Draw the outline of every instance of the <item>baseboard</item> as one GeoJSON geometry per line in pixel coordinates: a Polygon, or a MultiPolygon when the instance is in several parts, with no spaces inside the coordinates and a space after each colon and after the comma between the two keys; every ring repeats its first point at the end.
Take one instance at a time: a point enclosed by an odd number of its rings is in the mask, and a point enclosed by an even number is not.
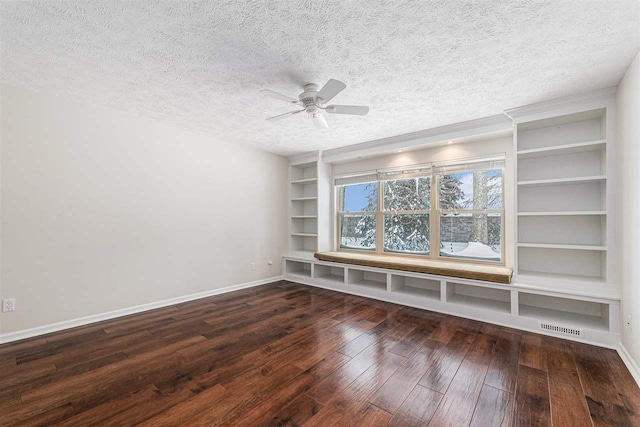
{"type": "Polygon", "coordinates": [[[267,284],[282,280],[284,276],[277,276],[265,279],[211,290],[155,302],[88,316],[14,332],[0,334],[0,344],[21,340],[93,323],[164,307],[176,304],[243,289],[267,284]]]}
{"type": "Polygon", "coordinates": [[[617,350],[622,360],[631,374],[640,388],[640,369],[636,361],[632,358],[630,354],[624,345],[620,343],[617,350]]]}

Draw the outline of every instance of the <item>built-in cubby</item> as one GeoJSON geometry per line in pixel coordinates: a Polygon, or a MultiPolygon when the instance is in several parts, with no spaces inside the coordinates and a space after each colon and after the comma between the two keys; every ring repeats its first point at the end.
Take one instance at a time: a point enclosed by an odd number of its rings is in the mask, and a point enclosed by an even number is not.
{"type": "Polygon", "coordinates": [[[446,287],[447,292],[446,301],[450,303],[485,308],[494,311],[509,313],[511,309],[510,298],[510,292],[507,290],[485,287],[481,287],[448,281],[446,287]]]}
{"type": "Polygon", "coordinates": [[[285,264],[285,270],[286,274],[290,275],[306,277],[311,277],[311,268],[312,264],[308,262],[297,261],[291,260],[287,260],[285,264]]]}
{"type": "MultiPolygon", "coordinates": [[[[563,274],[540,273],[548,284],[547,289],[523,283],[500,284],[489,282],[370,267],[333,262],[319,261],[309,254],[309,258],[285,257],[285,279],[307,284],[420,308],[452,314],[547,334],[609,346],[617,344],[619,328],[619,298],[614,295],[605,297],[599,289],[591,295],[582,296],[553,286],[563,274]]],[[[539,248],[519,248],[526,250],[539,248]]]]}
{"type": "Polygon", "coordinates": [[[292,234],[290,237],[290,250],[296,252],[307,252],[311,253],[315,251],[317,246],[317,236],[312,236],[300,235],[292,234]]]}
{"type": "Polygon", "coordinates": [[[555,215],[519,216],[518,241],[521,244],[579,245],[583,246],[606,247],[606,214],[576,214],[574,215],[555,215]]]}
{"type": "Polygon", "coordinates": [[[547,244],[536,247],[524,246],[520,243],[518,248],[519,270],[519,275],[540,275],[547,278],[570,279],[590,279],[604,282],[606,278],[606,251],[602,249],[594,249],[588,246],[584,246],[575,248],[569,245],[559,245],[555,248],[547,244]]]}
{"type": "Polygon", "coordinates": [[[575,326],[576,325],[593,329],[602,330],[609,330],[609,305],[603,303],[542,295],[520,292],[519,295],[519,312],[520,316],[531,317],[542,321],[546,321],[561,325],[575,326]]]}
{"type": "Polygon", "coordinates": [[[343,284],[345,283],[345,267],[341,267],[319,264],[314,265],[314,278],[319,278],[324,280],[328,280],[336,283],[343,284]]]}
{"type": "Polygon", "coordinates": [[[389,287],[389,291],[417,297],[434,299],[435,300],[440,300],[441,296],[441,281],[437,280],[406,276],[391,273],[389,287]]]}
{"type": "Polygon", "coordinates": [[[355,285],[374,289],[383,290],[387,290],[387,274],[385,273],[362,270],[354,268],[347,268],[347,285],[355,285]]]}
{"type": "Polygon", "coordinates": [[[604,180],[597,178],[586,180],[577,180],[551,183],[539,182],[529,182],[518,186],[518,211],[522,213],[546,212],[550,211],[563,212],[606,211],[606,186],[604,180]]]}

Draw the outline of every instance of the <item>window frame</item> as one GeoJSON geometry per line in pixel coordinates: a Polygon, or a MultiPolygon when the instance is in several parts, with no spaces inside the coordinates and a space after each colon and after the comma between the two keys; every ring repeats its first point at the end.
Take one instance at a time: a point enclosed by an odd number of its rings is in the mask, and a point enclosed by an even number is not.
{"type": "Polygon", "coordinates": [[[343,252],[374,254],[378,256],[395,256],[427,260],[501,266],[506,266],[505,251],[505,166],[500,167],[481,169],[484,170],[501,169],[501,209],[440,209],[439,197],[440,191],[440,182],[439,177],[442,173],[432,172],[423,176],[430,179],[430,210],[411,210],[393,211],[384,209],[384,181],[393,180],[393,178],[387,179],[380,178],[376,181],[368,181],[367,183],[377,183],[377,209],[373,211],[351,212],[340,211],[341,204],[339,187],[354,184],[334,185],[336,213],[335,239],[337,250],[343,252]],[[478,259],[449,257],[440,255],[441,236],[440,231],[440,215],[453,213],[466,214],[489,214],[496,213],[500,215],[500,261],[478,259]],[[429,214],[429,255],[384,251],[384,214],[429,214]],[[365,215],[375,215],[376,226],[375,233],[375,249],[367,249],[345,248],[341,247],[340,237],[342,214],[365,215]]]}

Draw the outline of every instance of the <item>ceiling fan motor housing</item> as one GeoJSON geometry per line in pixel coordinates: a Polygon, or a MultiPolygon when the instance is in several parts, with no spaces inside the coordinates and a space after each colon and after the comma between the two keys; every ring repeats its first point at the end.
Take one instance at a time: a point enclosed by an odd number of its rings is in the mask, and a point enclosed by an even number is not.
{"type": "Polygon", "coordinates": [[[316,97],[319,89],[318,85],[311,83],[304,85],[304,92],[301,93],[298,98],[302,103],[307,113],[312,114],[317,114],[319,111],[317,99],[316,97]]]}

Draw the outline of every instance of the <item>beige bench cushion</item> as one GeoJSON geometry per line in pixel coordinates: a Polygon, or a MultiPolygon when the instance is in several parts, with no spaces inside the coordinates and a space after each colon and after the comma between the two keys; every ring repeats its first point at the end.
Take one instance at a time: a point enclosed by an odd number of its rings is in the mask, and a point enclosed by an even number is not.
{"type": "Polygon", "coordinates": [[[421,273],[460,278],[486,281],[506,284],[510,283],[512,275],[512,269],[499,266],[491,266],[463,263],[443,261],[424,260],[400,257],[350,253],[340,252],[323,252],[314,254],[315,258],[323,261],[343,263],[421,273]]]}

